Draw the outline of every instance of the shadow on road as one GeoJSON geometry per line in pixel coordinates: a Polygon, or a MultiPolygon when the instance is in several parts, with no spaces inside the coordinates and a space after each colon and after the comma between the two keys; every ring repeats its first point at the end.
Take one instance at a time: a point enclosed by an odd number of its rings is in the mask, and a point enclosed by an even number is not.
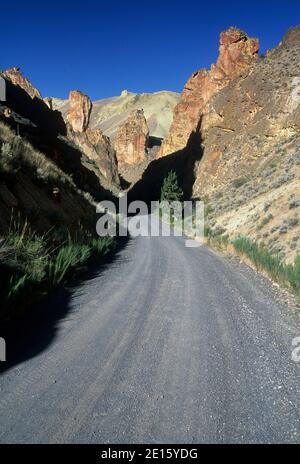
{"type": "MultiPolygon", "coordinates": [[[[60,322],[70,314],[71,308],[70,304],[74,291],[81,283],[86,282],[100,276],[104,273],[108,266],[120,259],[120,251],[129,244],[130,237],[119,238],[117,246],[114,252],[107,256],[100,265],[95,265],[88,270],[81,274],[65,287],[54,291],[44,300],[30,309],[30,315],[27,313],[16,322],[5,328],[0,328],[0,337],[4,338],[6,342],[7,352],[7,362],[0,362],[0,374],[25,361],[36,356],[42,352],[53,342],[60,327],[60,322]]],[[[101,293],[99,297],[101,303],[101,293]]]]}

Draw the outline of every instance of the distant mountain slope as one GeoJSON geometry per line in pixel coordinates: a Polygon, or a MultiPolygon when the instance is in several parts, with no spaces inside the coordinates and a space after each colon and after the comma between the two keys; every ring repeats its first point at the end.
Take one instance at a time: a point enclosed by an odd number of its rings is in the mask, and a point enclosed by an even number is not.
{"type": "MultiPolygon", "coordinates": [[[[147,93],[139,94],[131,93],[125,90],[120,96],[94,101],[93,106],[90,123],[91,129],[99,128],[108,136],[113,140],[119,126],[125,122],[132,110],[143,108],[149,128],[151,137],[165,138],[172,122],[173,115],[173,111],[179,99],[179,93],[168,91],[164,91],[153,93],[147,93]]],[[[68,109],[68,101],[59,99],[53,98],[53,108],[58,110],[65,114],[68,109]]]]}

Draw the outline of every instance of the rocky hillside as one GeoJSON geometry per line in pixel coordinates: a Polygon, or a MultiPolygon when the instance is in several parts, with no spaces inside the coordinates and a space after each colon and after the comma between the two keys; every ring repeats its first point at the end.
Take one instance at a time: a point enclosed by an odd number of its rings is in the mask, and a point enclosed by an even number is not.
{"type": "Polygon", "coordinates": [[[6,124],[0,121],[0,237],[6,236],[8,230],[13,224],[28,221],[35,231],[42,233],[52,230],[57,236],[58,240],[65,236],[67,230],[75,234],[79,226],[88,230],[94,228],[95,220],[95,207],[91,197],[88,193],[81,190],[75,180],[38,150],[33,147],[26,139],[16,135],[15,131],[6,124]]]}
{"type": "MultiPolygon", "coordinates": [[[[113,141],[116,136],[119,127],[125,123],[129,115],[134,111],[143,108],[149,129],[150,136],[161,139],[166,137],[172,122],[174,108],[179,99],[179,94],[173,92],[163,91],[155,93],[134,94],[124,90],[120,96],[94,101],[91,113],[91,120],[90,125],[91,129],[100,128],[106,136],[109,136],[113,141]]],[[[62,100],[53,98],[53,108],[61,111],[63,115],[67,113],[69,105],[68,100],[62,100]]]]}
{"type": "Polygon", "coordinates": [[[88,129],[91,102],[79,92],[73,93],[70,106],[67,123],[63,119],[60,113],[52,109],[51,99],[43,100],[39,91],[22,74],[17,67],[1,73],[0,77],[5,80],[6,98],[0,104],[0,214],[1,220],[0,233],[5,234],[12,220],[16,218],[29,221],[36,231],[47,231],[55,226],[58,230],[62,228],[77,231],[79,224],[94,231],[95,227],[95,200],[101,200],[105,198],[112,198],[112,191],[117,193],[119,189],[119,181],[115,153],[107,137],[99,130],[88,129]]]}
{"type": "Polygon", "coordinates": [[[196,172],[196,178],[193,189],[195,196],[207,197],[211,206],[210,223],[220,233],[232,236],[241,234],[253,237],[272,252],[281,253],[287,261],[292,261],[300,249],[300,27],[289,31],[279,46],[260,59],[249,71],[248,75],[235,79],[211,99],[203,112],[199,129],[202,141],[203,155],[196,172]]]}
{"type": "Polygon", "coordinates": [[[141,181],[136,184],[130,193],[133,198],[139,196],[149,200],[148,192],[152,191],[153,200],[158,198],[163,178],[170,169],[175,169],[188,197],[206,199],[208,218],[207,224],[215,235],[233,238],[241,234],[253,238],[273,253],[280,254],[288,262],[292,262],[300,248],[300,26],[288,32],[278,47],[268,52],[266,57],[259,56],[259,42],[238,29],[231,28],[220,35],[220,52],[217,62],[208,70],[199,70],[193,73],[185,86],[179,102],[174,111],[173,123],[155,161],[148,166],[141,181]]]}

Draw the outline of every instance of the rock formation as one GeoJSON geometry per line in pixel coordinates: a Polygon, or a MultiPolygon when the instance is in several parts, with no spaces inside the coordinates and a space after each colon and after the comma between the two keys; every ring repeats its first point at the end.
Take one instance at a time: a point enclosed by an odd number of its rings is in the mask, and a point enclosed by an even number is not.
{"type": "Polygon", "coordinates": [[[72,140],[82,151],[88,158],[94,161],[99,169],[101,175],[110,183],[119,185],[119,180],[116,156],[115,150],[111,147],[110,139],[102,133],[100,129],[93,130],[88,128],[83,132],[74,132],[72,128],[68,127],[68,138],[72,140]]]}
{"type": "Polygon", "coordinates": [[[251,39],[243,32],[235,28],[231,28],[220,35],[220,43],[219,56],[216,64],[212,65],[210,71],[204,70],[200,70],[192,74],[184,88],[180,101],[176,107],[174,112],[173,121],[169,134],[158,155],[158,158],[185,148],[192,132],[197,130],[201,117],[205,110],[205,106],[214,95],[236,78],[243,75],[247,75],[252,64],[258,60],[259,41],[255,39],[251,39]]]}
{"type": "MultiPolygon", "coordinates": [[[[176,92],[166,91],[137,94],[123,90],[121,95],[94,101],[92,108],[89,125],[90,129],[99,129],[113,141],[120,126],[124,124],[131,112],[142,107],[149,129],[150,136],[158,139],[164,139],[168,134],[173,118],[173,111],[179,100],[180,95],[176,92]]],[[[65,117],[69,109],[69,101],[53,98],[53,109],[59,110],[65,117]]]]}
{"type": "Polygon", "coordinates": [[[68,132],[68,138],[79,147],[86,156],[95,162],[102,176],[110,183],[119,184],[119,179],[118,174],[116,157],[115,152],[111,145],[109,138],[104,135],[100,129],[96,129],[94,130],[89,128],[90,117],[92,106],[92,102],[88,96],[79,91],[71,91],[69,95],[69,109],[66,115],[66,119],[68,132]]]}
{"type": "Polygon", "coordinates": [[[292,263],[300,247],[300,116],[300,27],[289,30],[279,46],[269,52],[266,58],[261,58],[248,75],[231,81],[227,86],[214,95],[206,106],[199,129],[202,143],[202,157],[195,170],[194,196],[204,198],[209,203],[211,212],[206,223],[217,234],[222,233],[232,238],[240,234],[254,239],[272,253],[279,254],[288,262],[292,263]]]}
{"type": "Polygon", "coordinates": [[[15,85],[17,85],[27,92],[27,93],[32,99],[37,98],[43,99],[42,98],[40,92],[34,87],[28,79],[24,77],[19,67],[12,67],[14,68],[10,68],[0,74],[4,77],[9,80],[15,85]]]}
{"type": "Polygon", "coordinates": [[[193,189],[204,194],[208,194],[218,188],[221,183],[225,184],[242,175],[247,176],[252,167],[263,160],[264,156],[270,156],[273,150],[278,150],[273,145],[279,145],[287,139],[300,133],[300,28],[296,28],[289,31],[279,46],[270,52],[267,58],[260,59],[250,74],[242,79],[237,79],[233,81],[214,96],[207,105],[201,123],[200,129],[203,148],[203,156],[198,168],[197,180],[193,189]]]}
{"type": "Polygon", "coordinates": [[[139,109],[132,112],[125,123],[119,129],[114,144],[119,165],[126,164],[132,165],[141,163],[146,160],[146,156],[149,138],[149,131],[145,117],[142,109],[139,109]]]}
{"type": "Polygon", "coordinates": [[[52,98],[50,97],[46,97],[43,99],[45,104],[47,105],[49,109],[53,110],[53,105],[52,98]]]}
{"type": "Polygon", "coordinates": [[[89,124],[90,115],[92,107],[92,103],[89,97],[81,92],[76,90],[70,92],[69,97],[69,109],[66,118],[68,122],[72,128],[74,132],[82,132],[86,130],[89,124]]]}

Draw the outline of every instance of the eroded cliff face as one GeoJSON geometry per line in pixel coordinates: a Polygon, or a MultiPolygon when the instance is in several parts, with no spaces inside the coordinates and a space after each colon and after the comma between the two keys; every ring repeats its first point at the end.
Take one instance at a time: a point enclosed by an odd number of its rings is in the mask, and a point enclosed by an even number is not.
{"type": "Polygon", "coordinates": [[[247,77],[233,81],[225,88],[214,96],[208,104],[199,129],[203,144],[203,156],[197,171],[197,178],[194,188],[195,192],[200,192],[208,194],[219,188],[220,183],[224,182],[228,183],[239,175],[248,175],[251,169],[271,155],[275,146],[286,141],[289,137],[296,137],[300,130],[300,66],[299,62],[300,52],[300,34],[298,40],[291,43],[285,39],[279,47],[268,53],[268,57],[259,61],[247,77]]]}
{"type": "Polygon", "coordinates": [[[66,119],[68,132],[67,131],[68,138],[74,142],[83,152],[85,155],[96,163],[102,176],[110,183],[114,183],[115,185],[119,185],[119,180],[116,156],[115,152],[111,145],[109,138],[104,135],[100,129],[89,129],[90,118],[92,107],[92,102],[88,96],[79,91],[71,91],[69,97],[69,109],[66,115],[66,119]]]}
{"type": "Polygon", "coordinates": [[[66,120],[70,125],[74,132],[81,132],[85,131],[88,127],[92,108],[92,103],[89,97],[78,90],[70,91],[69,98],[69,108],[66,116],[66,120]]]}
{"type": "Polygon", "coordinates": [[[272,252],[281,253],[287,261],[292,262],[300,247],[300,46],[300,27],[289,30],[279,46],[268,52],[266,58],[261,58],[248,75],[234,80],[212,97],[206,106],[199,129],[201,135],[203,156],[196,170],[196,178],[193,188],[194,196],[204,198],[211,205],[208,223],[213,229],[231,237],[241,234],[254,238],[272,252]]]}
{"type": "Polygon", "coordinates": [[[13,84],[22,88],[32,99],[37,98],[42,99],[42,97],[38,89],[34,87],[30,81],[25,77],[23,75],[19,67],[14,67],[6,70],[1,73],[2,76],[7,79],[13,84]]]}
{"type": "Polygon", "coordinates": [[[168,136],[162,146],[157,157],[159,158],[175,152],[185,148],[193,131],[197,131],[201,118],[205,110],[206,105],[214,95],[229,84],[233,80],[240,76],[246,76],[258,58],[259,43],[257,39],[251,39],[243,32],[235,28],[231,28],[227,31],[220,34],[220,43],[219,56],[216,64],[212,65],[210,71],[206,70],[200,70],[192,74],[185,86],[179,102],[174,111],[173,122],[168,136]]]}
{"type": "Polygon", "coordinates": [[[88,128],[83,132],[74,132],[70,126],[68,129],[68,138],[74,142],[90,160],[94,161],[99,169],[100,174],[105,178],[108,183],[112,183],[117,187],[119,184],[119,179],[116,156],[115,150],[112,147],[109,138],[103,134],[100,129],[93,130],[88,128]]]}
{"type": "Polygon", "coordinates": [[[132,112],[125,123],[118,130],[114,145],[116,152],[118,162],[121,166],[125,164],[132,165],[143,163],[147,158],[147,151],[149,139],[149,129],[142,109],[139,109],[132,112]]]}

